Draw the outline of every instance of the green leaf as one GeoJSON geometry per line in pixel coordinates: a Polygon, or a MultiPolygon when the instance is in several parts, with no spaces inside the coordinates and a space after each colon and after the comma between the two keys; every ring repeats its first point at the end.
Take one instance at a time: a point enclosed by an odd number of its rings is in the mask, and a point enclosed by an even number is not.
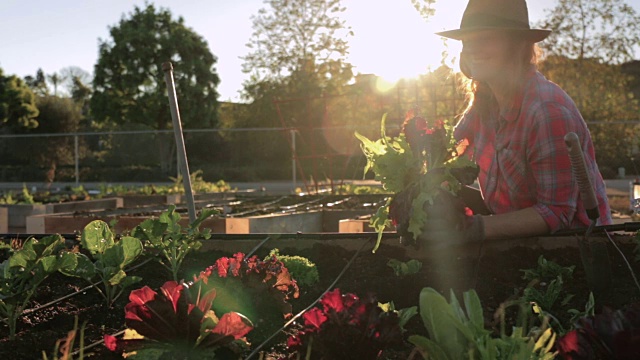
{"type": "Polygon", "coordinates": [[[85,226],[81,238],[81,244],[85,249],[89,250],[92,255],[103,254],[106,249],[114,245],[114,235],[106,222],[99,220],[94,220],[85,226]]]}
{"type": "Polygon", "coordinates": [[[450,358],[457,359],[461,358],[462,351],[460,335],[452,320],[457,318],[452,308],[447,302],[445,298],[432,288],[423,288],[419,296],[420,314],[424,324],[431,339],[440,345],[450,358]]]}
{"type": "Polygon", "coordinates": [[[95,276],[96,272],[94,263],[85,255],[80,253],[74,254],[69,254],[75,257],[77,265],[73,268],[63,268],[59,271],[64,274],[64,275],[78,277],[91,281],[95,276]]]}
{"type": "Polygon", "coordinates": [[[417,335],[412,335],[408,337],[408,341],[416,346],[421,352],[425,360],[453,360],[453,358],[448,357],[446,353],[439,344],[425,337],[417,335]]]}
{"type": "Polygon", "coordinates": [[[142,277],[136,276],[131,276],[127,275],[125,278],[121,279],[121,280],[118,285],[122,287],[123,288],[127,288],[141,281],[142,279],[142,277]]]}
{"type": "MultiPolygon", "coordinates": [[[[120,284],[121,281],[127,277],[126,273],[122,270],[119,270],[108,279],[108,283],[113,286],[116,285],[120,284]]],[[[112,268],[108,268],[104,270],[111,269],[112,268]]],[[[109,273],[106,270],[105,273],[109,273]]]]}
{"type": "Polygon", "coordinates": [[[463,295],[465,306],[469,320],[479,329],[484,329],[484,317],[483,310],[480,299],[475,290],[473,289],[463,293],[463,295]]]}

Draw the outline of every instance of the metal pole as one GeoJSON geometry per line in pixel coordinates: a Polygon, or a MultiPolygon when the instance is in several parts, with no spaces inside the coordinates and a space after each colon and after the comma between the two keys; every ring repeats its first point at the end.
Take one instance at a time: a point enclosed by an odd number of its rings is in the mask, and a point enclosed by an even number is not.
{"type": "Polygon", "coordinates": [[[75,169],[75,183],[77,187],[79,184],[79,148],[78,135],[74,135],[74,149],[75,169]]]}
{"type": "Polygon", "coordinates": [[[295,130],[290,130],[292,149],[292,178],[293,192],[295,192],[296,187],[297,183],[296,174],[296,143],[295,130]]]}
{"type": "Polygon", "coordinates": [[[173,74],[173,67],[171,62],[166,62],[162,64],[162,68],[165,74],[165,81],[167,86],[169,102],[173,124],[174,132],[176,143],[176,150],[180,160],[179,163],[186,195],[189,217],[191,223],[195,222],[196,216],[193,193],[192,191],[190,175],[187,158],[182,129],[177,98],[175,90],[173,74]]]}

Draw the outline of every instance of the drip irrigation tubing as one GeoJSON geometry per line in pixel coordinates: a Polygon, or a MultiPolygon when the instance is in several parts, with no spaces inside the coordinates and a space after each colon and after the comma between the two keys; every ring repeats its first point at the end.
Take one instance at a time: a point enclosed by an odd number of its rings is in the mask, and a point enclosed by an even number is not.
{"type": "Polygon", "coordinates": [[[634,271],[629,262],[627,258],[611,237],[609,233],[606,230],[605,233],[608,239],[621,256],[626,265],[627,268],[630,272],[632,278],[639,291],[640,289],[640,285],[634,271]]]}
{"type": "Polygon", "coordinates": [[[276,336],[294,322],[305,313],[321,300],[323,296],[327,293],[334,287],[351,265],[360,253],[364,248],[367,243],[370,243],[368,238],[366,242],[365,240],[362,245],[355,253],[336,278],[322,294],[314,301],[308,306],[294,316],[288,321],[279,329],[254,349],[244,360],[249,360],[259,352],[259,350],[267,344],[276,336]]]}
{"type": "MultiPolygon", "coordinates": [[[[36,312],[51,306],[59,302],[77,295],[86,291],[102,283],[100,282],[96,282],[72,293],[66,295],[62,297],[36,307],[24,310],[21,315],[25,315],[36,312]]],[[[140,263],[126,270],[127,271],[131,271],[136,269],[140,267],[154,259],[152,258],[148,258],[140,263]]],[[[0,321],[6,322],[8,320],[3,318],[0,321]]]]}

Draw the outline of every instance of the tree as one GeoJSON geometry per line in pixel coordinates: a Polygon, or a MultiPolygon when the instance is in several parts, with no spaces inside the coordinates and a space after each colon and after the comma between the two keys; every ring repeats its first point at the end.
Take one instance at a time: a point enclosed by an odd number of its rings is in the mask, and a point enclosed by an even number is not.
{"type": "MultiPolygon", "coordinates": [[[[204,128],[217,126],[218,95],[216,88],[220,81],[214,66],[217,60],[211,53],[205,40],[185,25],[181,17],[174,21],[168,9],[158,9],[149,4],[143,9],[136,7],[127,17],[123,17],[117,25],[109,29],[111,40],[100,40],[98,61],[94,68],[93,93],[90,103],[90,109],[94,121],[99,123],[128,124],[162,130],[169,128],[172,121],[162,67],[163,62],[173,62],[175,86],[184,128],[204,128]]],[[[175,164],[173,137],[162,134],[156,138],[161,170],[165,174],[169,174],[175,164]]]]}
{"type": "MultiPolygon", "coordinates": [[[[323,97],[339,94],[353,77],[352,66],[345,61],[348,51],[347,38],[353,35],[351,30],[339,16],[345,9],[338,0],[264,0],[267,7],[259,10],[257,16],[252,16],[253,33],[248,44],[251,53],[244,57],[243,71],[252,77],[244,83],[243,98],[249,101],[248,112],[250,118],[237,121],[244,126],[259,127],[288,126],[297,127],[301,145],[297,147],[298,154],[305,153],[302,144],[312,144],[315,154],[322,154],[325,148],[317,129],[322,126],[324,110],[323,97]],[[283,101],[279,104],[273,102],[283,101]]],[[[271,147],[273,158],[272,164],[281,164],[280,170],[288,168],[291,151],[288,147],[289,133],[277,140],[278,147],[271,147]]],[[[259,144],[268,140],[262,134],[251,141],[259,144]]]]}
{"type": "Polygon", "coordinates": [[[571,59],[596,59],[601,62],[612,64],[619,64],[634,59],[634,48],[640,41],[640,19],[633,8],[623,0],[558,0],[555,8],[546,10],[546,19],[539,24],[540,27],[553,30],[548,39],[541,43],[542,48],[550,55],[564,56],[571,59]]]}
{"type": "Polygon", "coordinates": [[[57,90],[59,85],[60,85],[67,80],[67,78],[61,75],[56,72],[53,73],[47,76],[47,78],[51,84],[54,90],[53,92],[53,96],[58,96],[58,94],[57,90]]]}
{"type": "Polygon", "coordinates": [[[39,113],[35,101],[35,97],[32,91],[23,80],[14,75],[10,76],[4,76],[2,69],[0,69],[0,128],[9,127],[16,129],[21,128],[36,128],[38,125],[37,117],[39,113]]]}
{"type": "Polygon", "coordinates": [[[548,39],[540,43],[547,55],[541,66],[541,71],[551,80],[557,83],[572,97],[585,119],[589,124],[601,169],[613,174],[616,167],[628,165],[630,151],[638,141],[638,136],[634,136],[635,129],[627,124],[620,122],[636,118],[639,109],[637,100],[632,95],[629,76],[623,73],[621,64],[634,58],[634,48],[640,41],[640,18],[633,9],[622,0],[559,0],[554,9],[546,11],[548,19],[537,26],[553,30],[548,39]]]}
{"type": "Polygon", "coordinates": [[[39,68],[36,73],[35,77],[30,75],[26,75],[24,79],[26,83],[32,90],[36,95],[43,96],[48,95],[49,90],[43,70],[39,68]]]}
{"type": "Polygon", "coordinates": [[[111,121],[119,124],[128,123],[144,124],[156,129],[167,129],[171,122],[164,75],[161,67],[164,62],[172,61],[175,69],[174,75],[177,94],[184,128],[217,126],[216,110],[218,105],[216,88],[220,81],[214,66],[217,60],[211,53],[205,40],[185,25],[181,17],[174,21],[168,9],[157,9],[149,3],[144,10],[136,6],[133,12],[120,20],[119,24],[109,29],[111,40],[100,40],[98,61],[95,66],[93,84],[94,91],[91,101],[91,111],[96,121],[111,121]]]}
{"type": "Polygon", "coordinates": [[[345,25],[345,21],[339,18],[338,14],[345,11],[338,0],[265,0],[271,9],[260,8],[257,16],[252,16],[254,32],[247,46],[253,51],[244,57],[243,71],[252,74],[254,78],[249,82],[254,84],[266,80],[281,80],[293,74],[313,71],[322,72],[319,76],[324,77],[325,81],[330,81],[330,67],[323,68],[322,65],[332,62],[351,69],[344,61],[348,52],[347,38],[354,33],[345,25]]]}
{"type": "Polygon", "coordinates": [[[68,94],[72,95],[73,90],[76,89],[79,84],[81,84],[85,87],[89,87],[92,81],[91,76],[88,72],[79,67],[75,66],[67,66],[69,67],[62,68],[59,72],[59,76],[63,79],[62,84],[67,92],[68,94]]]}

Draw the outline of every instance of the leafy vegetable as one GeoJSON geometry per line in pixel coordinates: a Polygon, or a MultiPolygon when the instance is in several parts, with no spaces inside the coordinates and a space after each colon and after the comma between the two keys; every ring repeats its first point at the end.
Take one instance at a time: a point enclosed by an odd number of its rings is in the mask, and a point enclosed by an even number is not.
{"type": "Polygon", "coordinates": [[[425,359],[435,360],[478,359],[494,360],[499,359],[553,359],[555,355],[551,350],[555,340],[555,335],[550,328],[533,329],[527,334],[524,326],[514,327],[510,335],[505,334],[504,327],[499,337],[493,336],[491,331],[485,329],[483,310],[478,296],[473,289],[463,294],[464,309],[460,304],[453,291],[449,302],[433,288],[424,288],[420,295],[420,314],[429,337],[415,335],[409,336],[409,341],[415,345],[425,359]]]}
{"type": "Polygon", "coordinates": [[[141,254],[143,250],[142,243],[137,238],[126,236],[117,241],[108,224],[101,220],[94,220],[85,226],[81,238],[81,246],[90,252],[90,257],[81,253],[74,254],[77,259],[77,267],[62,271],[66,275],[82,278],[91,283],[99,281],[102,287],[94,287],[105,299],[107,306],[112,306],[113,302],[128,288],[142,279],[136,276],[127,276],[125,268],[136,260],[141,254]]]}
{"type": "Polygon", "coordinates": [[[5,317],[9,327],[9,336],[11,340],[15,337],[17,320],[26,308],[30,300],[37,290],[40,284],[52,274],[58,271],[71,271],[78,265],[75,256],[71,253],[64,251],[66,241],[59,235],[52,235],[40,239],[30,238],[23,244],[22,248],[16,251],[7,259],[0,264],[0,314],[5,317]]]}
{"type": "MultiPolygon", "coordinates": [[[[403,126],[402,132],[396,137],[387,136],[385,130],[386,115],[382,118],[380,139],[373,141],[356,132],[355,136],[360,140],[362,150],[367,160],[364,172],[374,171],[375,179],[382,183],[383,188],[395,194],[372,217],[370,223],[378,234],[378,240],[373,251],[375,252],[379,246],[384,228],[394,224],[398,233],[409,241],[411,245],[422,234],[424,225],[429,215],[424,208],[434,207],[434,201],[443,204],[452,198],[440,196],[445,193],[456,195],[462,186],[472,184],[478,173],[478,167],[467,157],[461,156],[465,148],[464,143],[457,143],[453,136],[453,126],[444,120],[429,121],[409,111],[403,126]]],[[[455,226],[460,219],[447,219],[455,226]]],[[[453,207],[455,215],[459,208],[453,207]]],[[[466,214],[462,205],[462,216],[466,214]]]]}
{"type": "Polygon", "coordinates": [[[160,252],[159,262],[171,272],[174,281],[178,281],[178,273],[183,262],[186,256],[192,251],[198,250],[202,245],[198,238],[207,239],[211,237],[210,229],[206,229],[200,233],[199,227],[204,220],[217,213],[217,210],[206,209],[201,212],[196,220],[185,229],[179,224],[181,218],[180,214],[175,211],[175,205],[171,205],[168,210],[160,215],[159,219],[147,219],[133,229],[132,236],[142,240],[148,249],[154,249],[160,252]]]}
{"type": "Polygon", "coordinates": [[[287,344],[292,353],[288,355],[290,359],[297,359],[303,354],[309,354],[310,358],[327,359],[379,359],[383,350],[403,344],[403,328],[406,323],[417,311],[416,307],[396,311],[392,303],[384,304],[379,304],[374,296],[368,296],[362,299],[352,293],[342,294],[338,288],[325,294],[321,300],[321,308],[315,307],[303,315],[304,321],[303,328],[297,335],[289,337],[287,344]]]}
{"type": "Polygon", "coordinates": [[[250,335],[250,341],[261,342],[284,324],[284,320],[292,315],[292,306],[287,300],[299,297],[299,289],[297,284],[282,261],[272,256],[262,261],[255,255],[248,258],[244,254],[239,252],[230,257],[223,257],[216,260],[215,264],[202,271],[196,279],[206,284],[205,289],[212,288],[217,290],[217,300],[212,309],[217,313],[222,314],[232,311],[239,312],[251,319],[254,324],[255,329],[250,335]]]}
{"type": "Polygon", "coordinates": [[[297,284],[305,286],[310,286],[316,284],[319,280],[319,275],[318,270],[315,264],[307,258],[301,256],[281,255],[278,249],[272,249],[265,260],[269,262],[269,258],[274,257],[283,263],[297,284]]]}
{"type": "Polygon", "coordinates": [[[566,359],[574,360],[589,359],[611,359],[626,360],[637,359],[640,352],[640,303],[634,303],[617,310],[605,307],[602,313],[581,318],[575,324],[576,329],[559,338],[556,345],[559,353],[566,359]]]}
{"type": "Polygon", "coordinates": [[[124,357],[135,359],[175,359],[179,358],[192,359],[213,359],[220,348],[234,349],[236,351],[245,349],[248,345],[243,338],[252,328],[251,322],[240,314],[234,312],[226,313],[219,319],[211,309],[216,293],[216,289],[203,290],[203,282],[197,282],[189,288],[174,281],[168,281],[160,289],[160,295],[147,286],[131,292],[129,298],[130,302],[125,306],[125,321],[128,328],[122,340],[109,335],[104,335],[105,345],[112,351],[122,353],[124,357]]]}

